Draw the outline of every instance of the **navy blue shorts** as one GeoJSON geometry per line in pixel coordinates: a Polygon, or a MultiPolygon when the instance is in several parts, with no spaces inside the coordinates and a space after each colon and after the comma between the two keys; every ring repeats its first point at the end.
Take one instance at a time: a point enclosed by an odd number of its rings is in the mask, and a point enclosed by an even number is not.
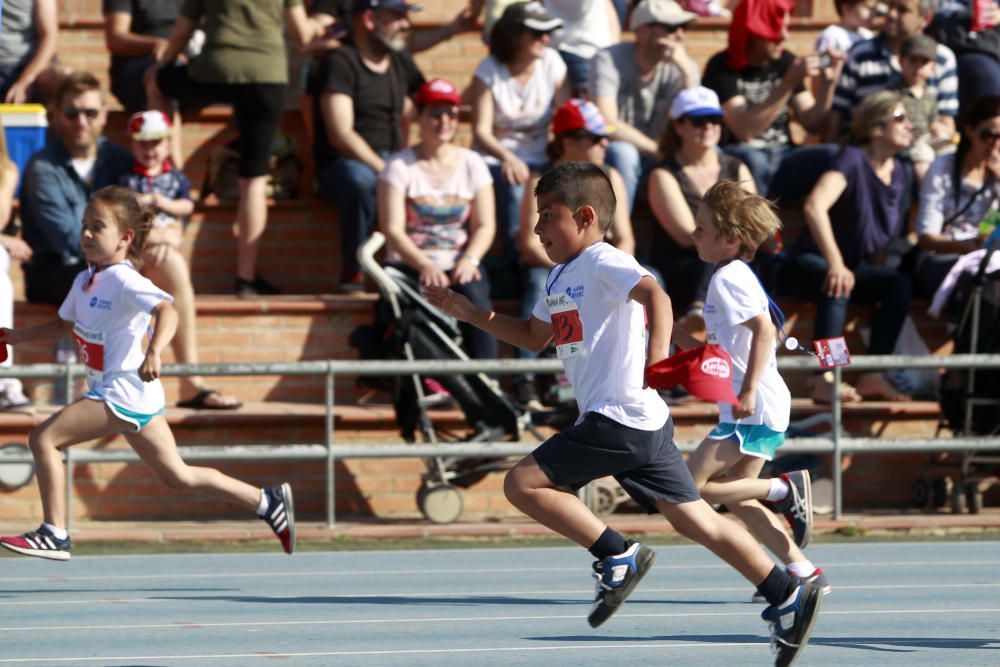
{"type": "Polygon", "coordinates": [[[557,486],[568,488],[575,492],[594,479],[612,476],[646,513],[657,513],[656,502],[663,501],[674,505],[698,500],[700,496],[686,463],[673,441],[673,423],[671,418],[658,431],[644,431],[623,425],[601,414],[588,412],[581,421],[545,441],[533,453],[533,457],[547,477],[557,486]]]}

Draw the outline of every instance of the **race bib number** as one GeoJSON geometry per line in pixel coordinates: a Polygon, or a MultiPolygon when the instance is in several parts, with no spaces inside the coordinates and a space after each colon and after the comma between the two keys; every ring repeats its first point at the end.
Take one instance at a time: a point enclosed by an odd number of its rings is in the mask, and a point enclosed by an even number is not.
{"type": "Polygon", "coordinates": [[[78,353],[80,361],[85,365],[89,382],[99,382],[103,379],[104,361],[104,336],[102,332],[88,329],[76,323],[72,334],[78,353]]]}
{"type": "Polygon", "coordinates": [[[583,350],[583,327],[578,306],[574,300],[565,294],[546,296],[546,304],[549,310],[554,341],[559,359],[563,359],[581,354],[583,350]]]}

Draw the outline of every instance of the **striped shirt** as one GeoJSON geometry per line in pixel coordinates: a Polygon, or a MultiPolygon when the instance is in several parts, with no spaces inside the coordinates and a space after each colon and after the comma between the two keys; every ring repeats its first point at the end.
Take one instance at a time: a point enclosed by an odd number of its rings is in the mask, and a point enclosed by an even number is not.
{"type": "MultiPolygon", "coordinates": [[[[866,95],[889,88],[901,76],[898,58],[890,52],[882,35],[880,35],[872,39],[858,43],[850,51],[837,84],[832,110],[839,112],[844,120],[850,119],[853,110],[866,95]]],[[[952,51],[942,44],[938,44],[935,73],[927,83],[927,94],[936,97],[938,113],[947,116],[958,116],[958,82],[955,57],[952,51]]]]}

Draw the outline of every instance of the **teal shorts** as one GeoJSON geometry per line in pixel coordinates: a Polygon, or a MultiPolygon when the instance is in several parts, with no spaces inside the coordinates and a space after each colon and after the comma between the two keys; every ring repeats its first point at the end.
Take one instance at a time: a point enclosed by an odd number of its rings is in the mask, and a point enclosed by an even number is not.
{"type": "Polygon", "coordinates": [[[775,431],[763,425],[749,425],[725,423],[720,423],[709,433],[707,437],[714,440],[734,439],[739,445],[741,453],[752,456],[761,457],[769,461],[773,459],[778,448],[784,443],[785,437],[784,433],[775,431]]]}
{"type": "Polygon", "coordinates": [[[88,392],[85,397],[92,400],[96,400],[104,402],[112,412],[117,417],[132,424],[135,432],[139,432],[143,428],[154,418],[159,415],[165,413],[163,408],[151,414],[140,413],[125,409],[98,395],[88,392]]]}

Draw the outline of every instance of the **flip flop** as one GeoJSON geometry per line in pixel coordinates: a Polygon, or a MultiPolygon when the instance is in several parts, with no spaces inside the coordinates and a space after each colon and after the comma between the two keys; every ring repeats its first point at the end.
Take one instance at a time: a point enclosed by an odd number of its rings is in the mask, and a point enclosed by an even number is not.
{"type": "Polygon", "coordinates": [[[224,396],[216,390],[212,389],[204,389],[197,392],[192,398],[182,401],[177,402],[177,407],[201,410],[235,410],[242,407],[242,402],[236,401],[230,404],[218,403],[210,403],[209,398],[214,396],[219,400],[223,400],[224,396]]]}

